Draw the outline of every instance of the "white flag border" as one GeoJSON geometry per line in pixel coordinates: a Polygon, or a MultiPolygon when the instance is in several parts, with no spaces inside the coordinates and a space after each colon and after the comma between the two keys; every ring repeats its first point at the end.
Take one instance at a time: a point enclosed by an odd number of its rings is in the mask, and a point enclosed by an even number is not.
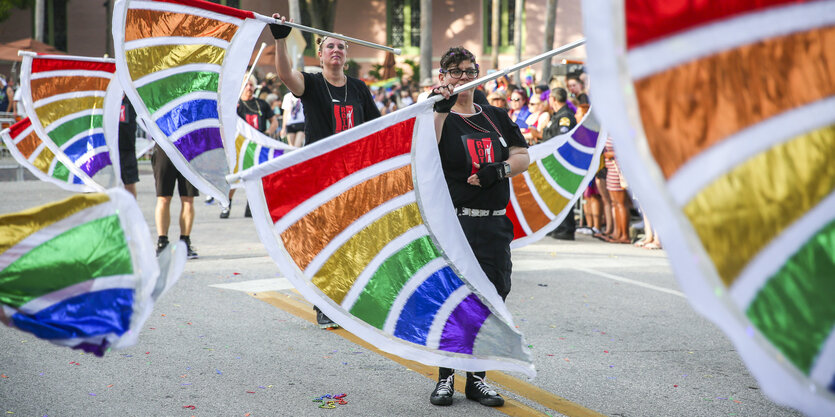
{"type": "Polygon", "coordinates": [[[611,130],[616,152],[622,155],[619,164],[642,203],[642,207],[662,237],[678,282],[694,309],[720,327],[733,343],[750,372],[755,376],[768,396],[777,403],[796,408],[811,416],[831,415],[835,407],[835,395],[825,387],[815,383],[792,365],[757,331],[747,325],[748,321],[736,307],[691,225],[681,212],[670,209],[677,206],[667,190],[666,182],[648,147],[640,118],[638,104],[628,66],[625,29],[625,7],[622,1],[600,0],[583,0],[583,16],[585,32],[588,36],[588,50],[596,52],[588,55],[588,71],[595,84],[592,95],[601,117],[611,130]]]}

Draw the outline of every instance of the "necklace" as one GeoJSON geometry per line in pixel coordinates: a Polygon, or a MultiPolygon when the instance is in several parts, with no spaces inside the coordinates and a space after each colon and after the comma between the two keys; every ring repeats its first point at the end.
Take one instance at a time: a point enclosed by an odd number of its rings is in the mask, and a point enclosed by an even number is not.
{"type": "MultiPolygon", "coordinates": [[[[340,102],[332,97],[330,89],[330,84],[324,76],[324,74],[323,73],[323,78],[325,82],[327,91],[330,98],[332,102],[338,102],[336,103],[340,102]]],[[[348,77],[343,74],[344,80],[345,78],[344,93],[344,97],[343,102],[347,102],[347,78],[348,77]]]]}
{"type": "Polygon", "coordinates": [[[492,121],[486,114],[482,112],[482,108],[478,104],[474,104],[478,111],[474,114],[464,114],[456,112],[451,112],[457,115],[467,124],[471,127],[483,133],[487,133],[490,131],[482,127],[469,120],[469,116],[474,116],[479,114],[483,114],[495,131],[499,133],[498,129],[492,121]]]}
{"type": "Polygon", "coordinates": [[[258,106],[257,101],[256,103],[254,99],[250,99],[249,101],[253,101],[255,104],[255,109],[254,109],[249,105],[247,101],[241,100],[240,100],[248,110],[252,113],[256,113],[260,116],[262,115],[260,106],[258,106]]]}

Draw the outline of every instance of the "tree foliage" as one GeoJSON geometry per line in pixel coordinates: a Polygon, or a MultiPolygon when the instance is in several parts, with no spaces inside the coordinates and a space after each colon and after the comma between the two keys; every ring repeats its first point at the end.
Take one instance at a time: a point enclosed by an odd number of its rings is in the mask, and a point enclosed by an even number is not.
{"type": "Polygon", "coordinates": [[[34,5],[35,0],[0,0],[0,22],[4,21],[10,17],[13,12],[15,8],[20,9],[24,9],[34,5]]]}

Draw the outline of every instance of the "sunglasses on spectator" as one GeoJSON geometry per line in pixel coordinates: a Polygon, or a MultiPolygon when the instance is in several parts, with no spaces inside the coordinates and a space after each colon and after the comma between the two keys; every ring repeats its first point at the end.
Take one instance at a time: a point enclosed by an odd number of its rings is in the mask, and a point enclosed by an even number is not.
{"type": "Polygon", "coordinates": [[[523,100],[520,98],[511,98],[510,101],[512,101],[517,102],[523,100]]]}
{"type": "Polygon", "coordinates": [[[452,68],[444,71],[444,73],[449,74],[452,78],[459,79],[465,74],[466,74],[468,78],[473,79],[477,78],[479,74],[479,70],[474,68],[469,69],[465,70],[461,70],[456,68],[452,68]]]}

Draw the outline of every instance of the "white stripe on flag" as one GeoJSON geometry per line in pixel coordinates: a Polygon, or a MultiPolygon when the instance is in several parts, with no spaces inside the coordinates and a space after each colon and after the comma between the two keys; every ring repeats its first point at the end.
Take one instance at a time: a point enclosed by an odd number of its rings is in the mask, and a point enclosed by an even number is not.
{"type": "Polygon", "coordinates": [[[79,225],[107,216],[114,214],[116,208],[108,201],[85,209],[68,217],[47,226],[34,232],[10,248],[0,255],[0,270],[3,270],[20,257],[36,247],[79,225]]]}
{"type": "Polygon", "coordinates": [[[467,285],[462,285],[452,293],[444,302],[436,313],[426,339],[426,347],[433,349],[438,349],[443,331],[449,317],[457,306],[467,297],[473,293],[467,285]]]}
{"type": "Polygon", "coordinates": [[[387,315],[383,330],[385,334],[393,335],[397,322],[406,303],[412,295],[431,275],[449,265],[444,257],[438,257],[429,262],[416,272],[402,288],[395,299],[387,315]]]}
{"type": "Polygon", "coordinates": [[[120,275],[90,279],[62,289],[44,295],[34,299],[21,306],[19,310],[21,313],[31,315],[35,314],[43,309],[71,298],[86,293],[121,288],[134,290],[138,280],[132,275],[120,275]]]}
{"type": "Polygon", "coordinates": [[[380,267],[387,259],[415,240],[428,235],[428,230],[425,225],[421,224],[410,229],[401,235],[393,239],[380,250],[363,270],[353,283],[351,288],[343,299],[341,305],[346,311],[350,311],[356,301],[370,280],[380,267]]]}
{"type": "Polygon", "coordinates": [[[393,211],[405,206],[416,202],[416,198],[414,190],[407,193],[393,198],[370,210],[361,216],[329,241],[327,245],[313,258],[304,271],[305,276],[310,280],[331,256],[344,244],[353,237],[371,224],[393,211]]]}
{"type": "Polygon", "coordinates": [[[383,173],[398,169],[411,163],[411,158],[410,154],[404,154],[378,163],[353,173],[347,176],[311,197],[292,209],[278,220],[275,224],[276,233],[280,234],[310,212],[332,199],[334,195],[338,195],[347,190],[371,178],[378,176],[383,173]]]}

